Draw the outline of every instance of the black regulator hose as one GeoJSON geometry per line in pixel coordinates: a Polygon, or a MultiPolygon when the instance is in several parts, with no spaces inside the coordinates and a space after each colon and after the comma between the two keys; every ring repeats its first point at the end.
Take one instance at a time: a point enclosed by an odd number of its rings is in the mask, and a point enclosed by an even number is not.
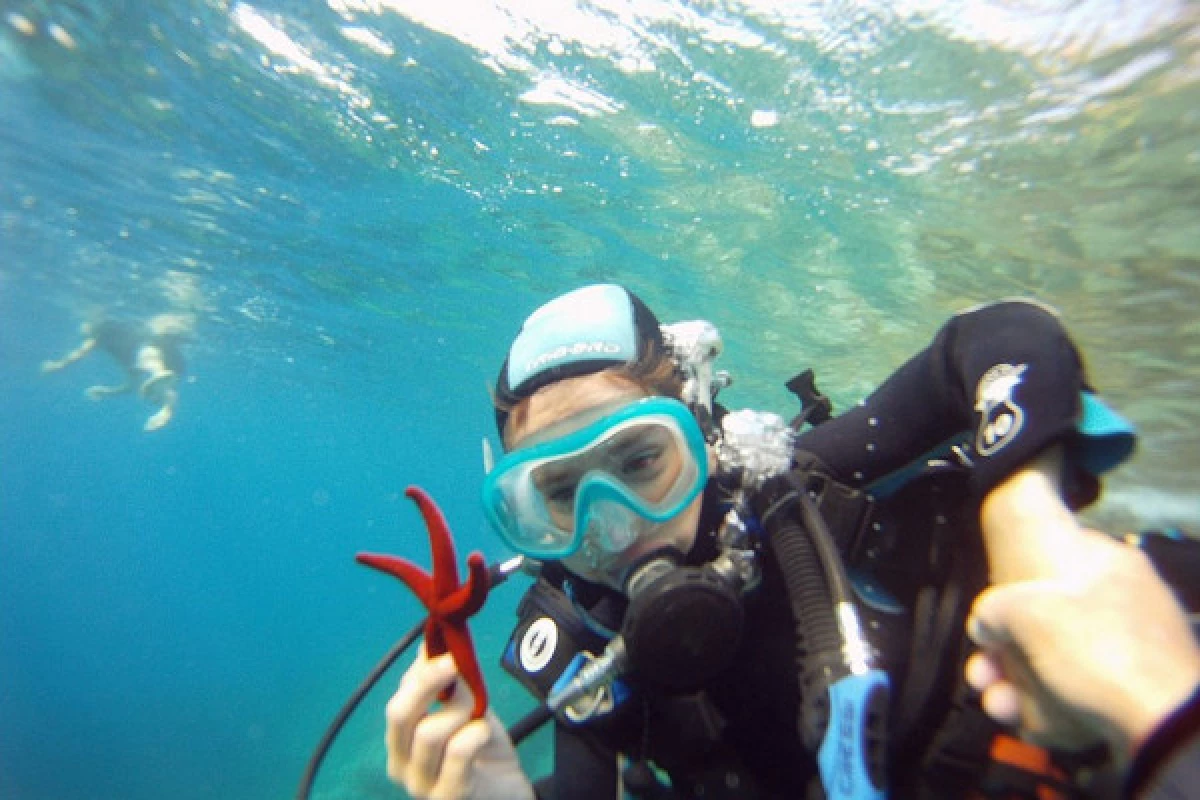
{"type": "Polygon", "coordinates": [[[546,705],[542,703],[507,729],[512,745],[517,746],[526,738],[555,716],[554,712],[546,705]]]}
{"type": "MultiPolygon", "coordinates": [[[[797,630],[797,670],[801,698],[812,698],[825,692],[815,692],[814,681],[820,678],[827,684],[836,676],[832,673],[842,665],[842,640],[837,624],[835,605],[838,596],[845,597],[847,591],[844,574],[837,560],[833,569],[822,563],[829,557],[839,558],[831,536],[805,486],[797,486],[789,474],[770,480],[763,489],[760,520],[768,534],[768,542],[779,564],[797,630]]],[[[815,749],[823,735],[825,724],[823,710],[806,701],[799,730],[807,746],[815,749]]]]}
{"type": "Polygon", "coordinates": [[[760,512],[760,520],[768,535],[767,539],[781,568],[782,575],[798,628],[808,648],[817,653],[840,649],[840,639],[833,610],[834,601],[815,541],[795,512],[805,489],[793,486],[788,476],[782,476],[764,487],[765,508],[760,512]]]}
{"type": "Polygon", "coordinates": [[[852,598],[850,584],[833,536],[823,516],[820,512],[812,496],[806,491],[799,491],[797,497],[800,507],[803,521],[811,537],[817,557],[823,568],[823,572],[828,583],[829,595],[834,605],[850,602],[852,598]]]}
{"type": "Polygon", "coordinates": [[[862,636],[852,597],[850,582],[833,537],[817,505],[815,495],[823,489],[821,475],[802,472],[779,476],[767,482],[767,504],[759,514],[781,570],[797,630],[797,668],[801,705],[798,729],[806,748],[818,755],[818,773],[826,796],[846,800],[883,800],[886,796],[887,713],[889,702],[889,680],[884,672],[872,666],[868,641],[862,636]]]}
{"type": "MultiPolygon", "coordinates": [[[[300,782],[296,795],[296,800],[308,800],[319,769],[331,746],[349,718],[364,698],[399,658],[422,634],[426,621],[425,616],[395,644],[376,665],[348,699],[329,726],[310,758],[300,782]]],[[[503,582],[522,566],[516,558],[505,562],[489,565],[489,590],[503,582]]],[[[531,723],[535,714],[530,714],[522,723],[531,723]]]]}
{"type": "Polygon", "coordinates": [[[401,655],[411,646],[422,633],[425,622],[424,617],[389,650],[357,688],[340,710],[328,728],[311,756],[301,780],[296,796],[296,800],[308,800],[318,771],[332,744],[348,719],[364,698],[401,655]]]}

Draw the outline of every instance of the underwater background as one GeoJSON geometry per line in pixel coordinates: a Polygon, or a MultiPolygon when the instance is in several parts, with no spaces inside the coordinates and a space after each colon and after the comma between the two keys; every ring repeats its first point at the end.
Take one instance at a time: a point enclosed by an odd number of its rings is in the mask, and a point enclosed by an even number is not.
{"type": "MultiPolygon", "coordinates": [[[[734,382],[725,404],[795,413],[782,383],[807,366],[840,408],[855,402],[927,341],[950,313],[987,299],[1031,294],[1058,306],[1085,353],[1093,383],[1141,429],[1139,454],[1113,476],[1089,519],[1114,531],[1166,524],[1200,531],[1200,317],[1200,13],[1196,4],[1163,0],[866,0],[862,2],[409,0],[3,1],[0,16],[0,797],[9,800],[233,800],[289,797],[326,725],[359,680],[420,613],[403,586],[353,563],[357,550],[398,553],[428,565],[426,533],[403,488],[418,483],[440,501],[465,552],[506,556],[480,515],[481,438],[494,433],[488,395],[509,338],[536,304],[586,281],[624,281],[667,321],[706,317],[721,329],[734,382]],[[94,404],[81,391],[120,376],[101,356],[44,377],[38,365],[77,346],[79,323],[103,314],[188,320],[188,373],[175,419],[161,432],[141,431],[151,408],[132,395],[94,404]]],[[[314,798],[399,798],[384,776],[381,714],[398,669],[366,700],[328,756],[314,798]]],[[[523,583],[517,578],[496,591],[473,628],[500,716],[512,724],[532,702],[497,666],[523,583]]],[[[547,769],[544,737],[521,747],[531,773],[547,769]]]]}

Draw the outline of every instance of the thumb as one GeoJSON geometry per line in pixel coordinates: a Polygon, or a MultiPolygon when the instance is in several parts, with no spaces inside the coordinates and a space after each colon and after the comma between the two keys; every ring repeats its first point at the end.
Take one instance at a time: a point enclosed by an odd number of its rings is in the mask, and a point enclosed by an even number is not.
{"type": "Polygon", "coordinates": [[[966,625],[968,636],[979,646],[986,649],[1002,649],[1019,643],[1019,631],[1014,630],[1026,615],[1029,609],[1036,608],[1040,599],[1044,599],[1049,588],[1046,581],[1029,581],[991,587],[982,592],[973,603],[966,625]]]}

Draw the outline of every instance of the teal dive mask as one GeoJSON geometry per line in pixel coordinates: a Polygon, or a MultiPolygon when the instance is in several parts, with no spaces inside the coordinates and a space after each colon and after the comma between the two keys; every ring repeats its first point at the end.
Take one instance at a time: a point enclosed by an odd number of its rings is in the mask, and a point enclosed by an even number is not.
{"type": "Polygon", "coordinates": [[[502,458],[488,474],[483,485],[483,506],[490,524],[513,550],[535,559],[561,559],[576,553],[587,539],[587,548],[617,554],[632,545],[648,523],[664,523],[683,511],[701,491],[708,478],[707,454],[702,431],[685,405],[671,398],[653,397],[635,401],[563,435],[516,449],[502,458]]]}

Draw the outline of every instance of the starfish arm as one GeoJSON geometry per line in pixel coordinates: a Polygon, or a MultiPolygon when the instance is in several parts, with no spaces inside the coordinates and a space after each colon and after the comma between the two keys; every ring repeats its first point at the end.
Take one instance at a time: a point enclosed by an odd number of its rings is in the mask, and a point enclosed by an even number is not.
{"type": "Polygon", "coordinates": [[[398,578],[408,586],[426,608],[432,608],[436,601],[434,594],[434,580],[421,569],[407,560],[392,556],[367,553],[356,554],[356,560],[360,563],[398,578]]]}
{"type": "Polygon", "coordinates": [[[477,719],[483,716],[488,704],[487,690],[467,626],[464,622],[456,625],[446,625],[445,632],[448,646],[459,672],[472,693],[474,699],[472,718],[477,719]]]}
{"type": "Polygon", "coordinates": [[[488,570],[481,554],[473,553],[468,559],[469,576],[467,582],[458,588],[451,594],[439,599],[439,608],[447,617],[457,621],[464,620],[481,609],[488,593],[490,581],[488,570]]]}
{"type": "MultiPolygon", "coordinates": [[[[409,587],[429,611],[425,625],[426,652],[432,658],[449,652],[474,698],[472,718],[482,718],[488,703],[486,687],[466,622],[467,618],[478,611],[484,603],[490,586],[490,576],[483,556],[476,552],[468,557],[468,581],[460,585],[452,536],[443,514],[433,500],[419,487],[409,486],[405,493],[417,504],[429,533],[433,565],[431,575],[407,560],[392,556],[361,553],[356,556],[358,562],[397,577],[409,587]]],[[[444,701],[449,700],[453,693],[453,685],[438,695],[444,701]]]]}
{"type": "Polygon", "coordinates": [[[469,575],[467,583],[470,590],[470,595],[464,609],[468,615],[473,615],[481,609],[490,590],[490,574],[486,562],[481,554],[477,552],[468,556],[468,569],[469,575]]]}
{"type": "Polygon", "coordinates": [[[445,635],[445,622],[435,615],[431,614],[425,622],[425,642],[427,655],[431,658],[445,654],[448,650],[447,639],[445,635]]]}
{"type": "Polygon", "coordinates": [[[435,594],[440,597],[448,595],[459,586],[458,570],[452,536],[443,514],[430,496],[417,486],[409,486],[406,490],[406,495],[415,501],[424,519],[429,535],[432,554],[432,573],[435,594]]]}

